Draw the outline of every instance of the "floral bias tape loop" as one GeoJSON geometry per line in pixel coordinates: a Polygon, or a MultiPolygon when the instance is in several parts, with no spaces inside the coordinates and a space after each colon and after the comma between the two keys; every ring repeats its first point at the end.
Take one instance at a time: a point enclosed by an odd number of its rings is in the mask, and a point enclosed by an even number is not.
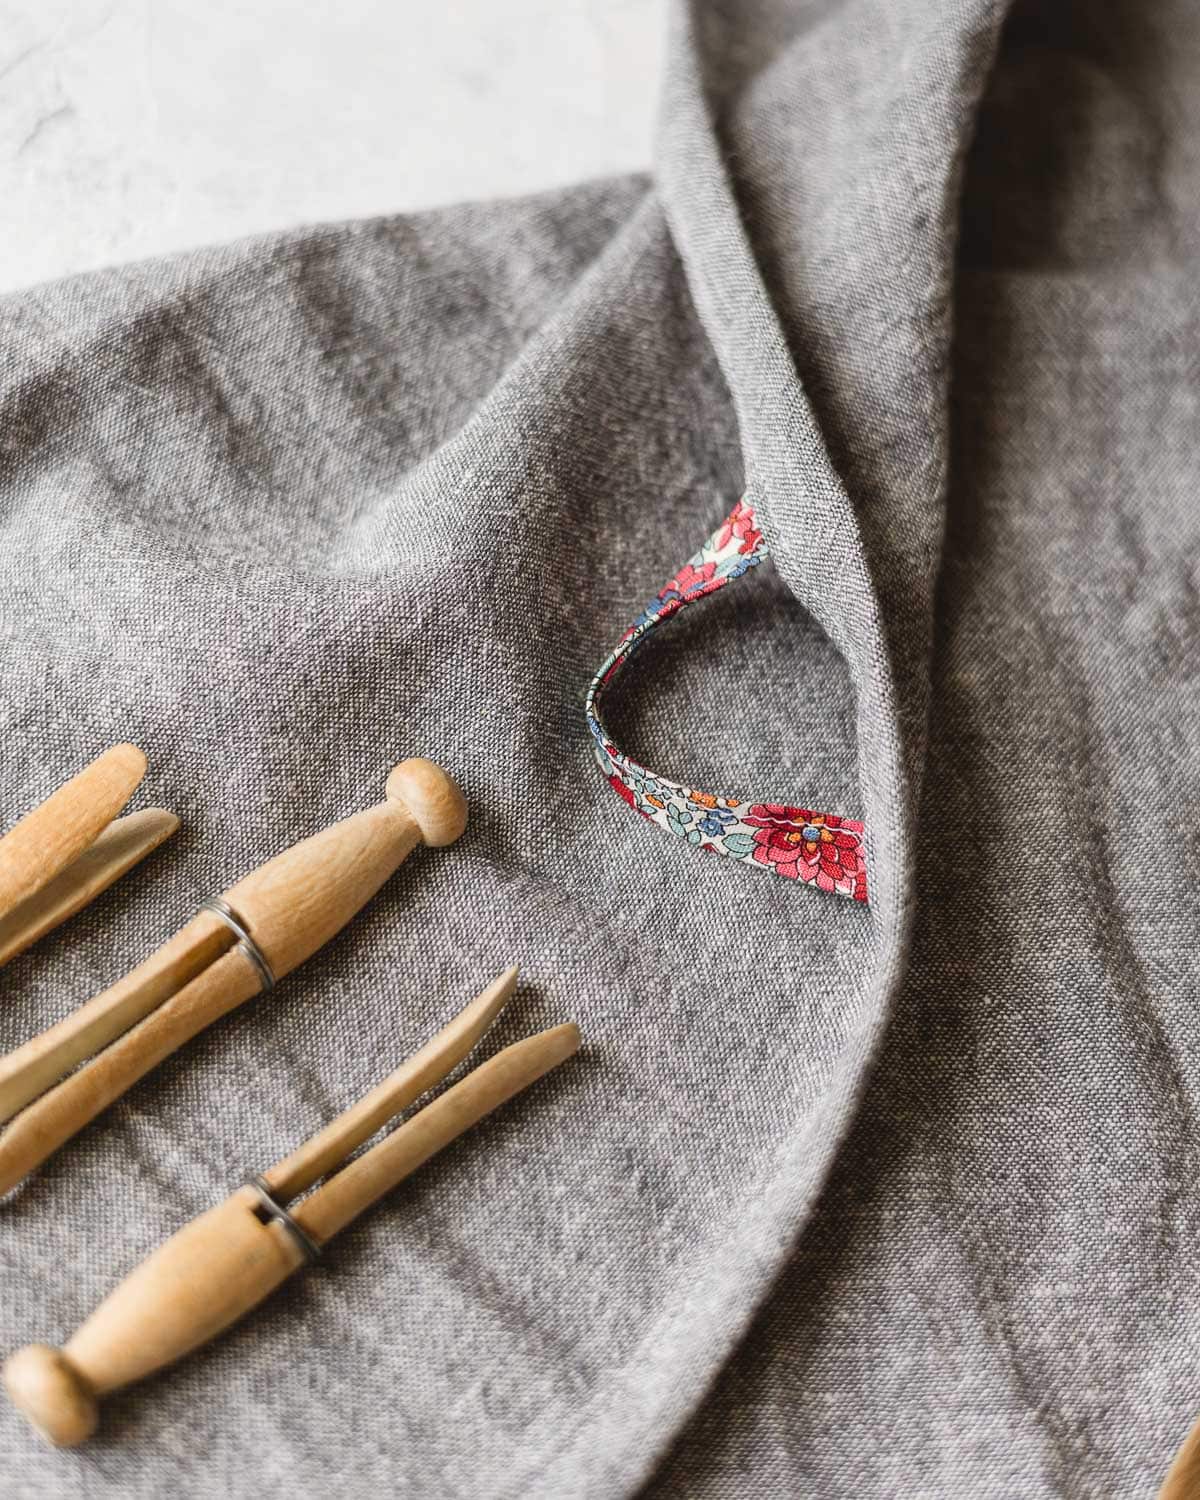
{"type": "Polygon", "coordinates": [[[586,716],[599,766],[617,793],[637,812],[697,847],[749,862],[786,878],[866,902],[867,882],[862,823],[831,814],[774,803],[755,803],[685,787],[646,769],[617,748],[608,736],[598,705],[617,674],[654,627],[689,605],[744,575],[768,556],[752,507],[740,500],[732,513],[636,619],[590,683],[586,699],[586,716]]]}

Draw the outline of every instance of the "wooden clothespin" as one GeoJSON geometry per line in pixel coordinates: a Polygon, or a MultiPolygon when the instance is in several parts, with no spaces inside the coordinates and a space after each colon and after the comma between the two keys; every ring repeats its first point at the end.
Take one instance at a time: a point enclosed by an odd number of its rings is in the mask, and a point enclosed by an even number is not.
{"type": "Polygon", "coordinates": [[[181,931],[123,979],[32,1040],[0,1059],[0,1122],[10,1121],[0,1135],[0,1193],[6,1192],[180,1046],[236,1006],[271,987],[331,939],[377,891],[418,843],[440,846],[456,841],[466,826],[466,806],[459,789],[442,769],[417,757],[397,766],[388,778],[385,802],[351,817],[294,846],[202,906],[181,931]]]}
{"type": "Polygon", "coordinates": [[[144,754],[132,744],[120,744],[106,751],[0,838],[0,966],[83,908],[170,836],[178,826],[177,816],[155,807],[120,818],[115,817],[144,777],[147,764],[144,754]]]}
{"type": "Polygon", "coordinates": [[[85,1440],[97,1426],[97,1397],[144,1378],[215,1337],[257,1305],[363,1211],[477,1121],[577,1051],[581,1038],[575,1024],[564,1024],[507,1047],[458,1082],[341,1170],[325,1176],[384,1124],[448,1074],[467,1055],[512,994],[517,974],[514,968],[502,976],[408,1062],[300,1148],[179,1231],[122,1281],[60,1351],[41,1344],[29,1345],[8,1359],[3,1378],[12,1401],[52,1443],[69,1447],[85,1440]],[[324,1175],[325,1182],[291,1208],[286,1205],[324,1175]]]}
{"type": "Polygon", "coordinates": [[[1183,1445],[1177,1453],[1158,1493],[1157,1500],[1197,1500],[1200,1495],[1200,1420],[1198,1420],[1189,1433],[1183,1445]]]}

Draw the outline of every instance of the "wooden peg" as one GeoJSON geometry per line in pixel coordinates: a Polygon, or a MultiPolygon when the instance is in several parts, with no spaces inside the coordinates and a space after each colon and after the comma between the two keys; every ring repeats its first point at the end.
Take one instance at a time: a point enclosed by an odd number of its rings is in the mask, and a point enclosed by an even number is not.
{"type": "Polygon", "coordinates": [[[137,747],[123,743],[106,751],[0,838],[0,966],[81,909],[169,837],[178,826],[178,818],[163,809],[152,809],[112,821],[146,774],[146,757],[137,747]]]}
{"type": "Polygon", "coordinates": [[[249,929],[277,979],[285,976],[325,944],[362,908],[419,842],[438,848],[454,842],[466,828],[467,810],[461,792],[447,774],[427,759],[413,758],[396,767],[388,777],[385,802],[344,820],[283,852],[227,890],[222,897],[249,929]]]}
{"type": "Polygon", "coordinates": [[[346,1158],[391,1119],[402,1112],[468,1055],[512,996],[517,982],[517,969],[512,966],[422,1048],[357,1103],[286,1158],[262,1175],[273,1195],[285,1202],[295,1198],[346,1158]]]}
{"type": "Polygon", "coordinates": [[[207,911],[198,913],[183,929],[129,974],[60,1021],[0,1059],[0,1122],[6,1121],[48,1089],[73,1068],[117,1038],[191,982],[234,945],[235,935],[217,916],[207,911]]]}
{"type": "Polygon", "coordinates": [[[120,744],[106,751],[14,826],[0,841],[0,911],[6,912],[39,889],[76,859],[117,815],[144,777],[147,765],[144,753],[130,744],[120,744]]]}
{"type": "Polygon", "coordinates": [[[461,835],[466,823],[466,803],[450,777],[431,762],[419,758],[404,762],[390,774],[385,802],[341,821],[277,856],[226,891],[220,901],[246,934],[246,941],[216,911],[202,910],[180,933],[118,983],[0,1061],[0,1121],[11,1121],[0,1135],[0,1193],[6,1192],[165,1058],[218,1018],[294,969],[337,933],[377,891],[418,843],[445,846],[461,835]]]}
{"type": "Polygon", "coordinates": [[[120,818],[109,825],[83,853],[55,877],[0,918],[0,967],[77,913],[170,837],[180,825],[176,815],[161,808],[151,808],[120,818]]]}
{"type": "Polygon", "coordinates": [[[297,1184],[306,1185],[331,1166],[336,1152],[358,1146],[381,1121],[384,1109],[401,1109],[460,1060],[511,994],[516,971],[509,971],[408,1063],[309,1142],[258,1179],[264,1187],[246,1186],[183,1228],[139,1266],[103,1302],[61,1351],[36,1343],[14,1354],[4,1367],[4,1381],[12,1401],[52,1443],[66,1447],[83,1441],[96,1427],[99,1397],[151,1374],[216,1336],[264,1299],[336,1233],[458,1135],[575,1052],[581,1042],[577,1026],[566,1024],[509,1046],[432,1101],[392,1133],[328,1179],[289,1214],[281,1205],[297,1184]]]}
{"type": "Polygon", "coordinates": [[[242,950],[233,947],[83,1067],[19,1112],[0,1134],[0,1193],[8,1191],[176,1050],[209,1025],[259,992],[262,980],[242,950]]]}
{"type": "Polygon", "coordinates": [[[566,1023],[500,1051],[335,1175],[300,1203],[292,1217],[317,1244],[321,1246],[473,1124],[579,1050],[581,1036],[576,1024],[566,1023]]]}
{"type": "Polygon", "coordinates": [[[1159,1491],[1158,1500],[1200,1500],[1200,1421],[1196,1422],[1176,1456],[1159,1491]]]}

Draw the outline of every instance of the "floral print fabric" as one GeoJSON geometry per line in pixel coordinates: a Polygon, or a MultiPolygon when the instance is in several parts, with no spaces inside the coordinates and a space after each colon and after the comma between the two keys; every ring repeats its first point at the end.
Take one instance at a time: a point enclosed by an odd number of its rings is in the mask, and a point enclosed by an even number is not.
{"type": "Polygon", "coordinates": [[[586,697],[586,716],[599,766],[618,795],[634,810],[696,847],[745,861],[788,879],[866,902],[867,878],[861,822],[805,808],[720,796],[680,785],[646,769],[616,747],[607,732],[598,706],[613,680],[652,629],[683,608],[744,575],[768,556],[753,508],[741,500],[730,515],[637,617],[591,682],[586,697]]]}

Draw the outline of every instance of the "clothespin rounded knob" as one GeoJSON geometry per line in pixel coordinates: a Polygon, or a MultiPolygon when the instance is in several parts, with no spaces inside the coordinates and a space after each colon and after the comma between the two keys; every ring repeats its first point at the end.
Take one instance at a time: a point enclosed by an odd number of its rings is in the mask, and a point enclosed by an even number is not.
{"type": "Polygon", "coordinates": [[[390,774],[386,786],[387,800],[402,804],[420,830],[423,843],[431,847],[444,847],[456,841],[465,829],[467,821],[467,804],[460,790],[447,773],[430,760],[414,756],[397,765],[390,774]]]}
{"type": "Polygon", "coordinates": [[[56,1446],[69,1447],[83,1442],[95,1429],[98,1419],[98,1401],[82,1377],[63,1353],[44,1344],[35,1343],[18,1350],[5,1363],[3,1371],[4,1384],[14,1405],[56,1446]]]}

